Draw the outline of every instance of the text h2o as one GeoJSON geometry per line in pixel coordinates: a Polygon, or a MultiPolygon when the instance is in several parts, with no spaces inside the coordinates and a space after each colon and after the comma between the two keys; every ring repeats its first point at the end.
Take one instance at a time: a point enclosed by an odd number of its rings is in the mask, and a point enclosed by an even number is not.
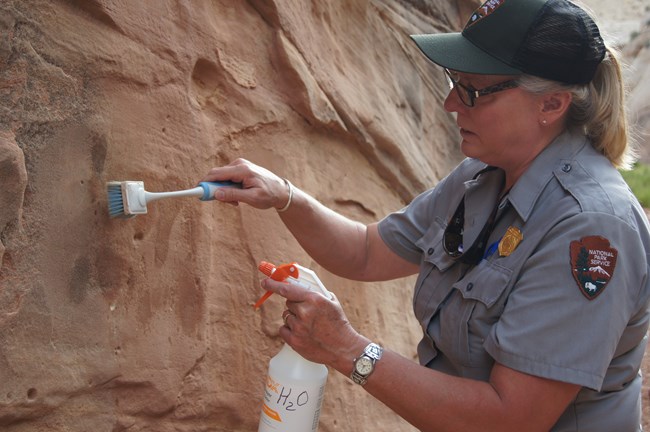
{"type": "Polygon", "coordinates": [[[287,388],[283,386],[278,398],[277,403],[278,405],[282,405],[287,411],[294,411],[298,408],[303,406],[307,404],[309,400],[309,396],[306,390],[302,392],[294,399],[296,400],[289,400],[292,392],[292,388],[287,388]],[[289,391],[285,394],[285,390],[289,391]]]}

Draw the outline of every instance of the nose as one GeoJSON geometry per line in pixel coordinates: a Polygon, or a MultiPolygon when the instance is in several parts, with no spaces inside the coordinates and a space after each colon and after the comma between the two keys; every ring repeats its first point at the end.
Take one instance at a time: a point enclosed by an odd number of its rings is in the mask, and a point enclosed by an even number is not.
{"type": "Polygon", "coordinates": [[[446,111],[451,113],[455,112],[459,112],[464,106],[459,96],[453,87],[449,92],[444,102],[443,106],[446,111]]]}

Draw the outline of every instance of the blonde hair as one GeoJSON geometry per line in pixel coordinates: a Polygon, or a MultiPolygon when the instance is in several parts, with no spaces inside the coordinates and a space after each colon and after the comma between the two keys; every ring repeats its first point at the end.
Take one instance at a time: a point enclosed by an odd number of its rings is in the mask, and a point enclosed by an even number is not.
{"type": "Polygon", "coordinates": [[[572,85],[549,80],[529,75],[523,75],[517,80],[524,90],[538,94],[561,91],[569,91],[572,95],[572,102],[568,110],[566,121],[566,128],[581,131],[591,140],[593,147],[607,157],[616,168],[627,169],[631,168],[636,158],[630,128],[627,118],[625,100],[626,91],[623,80],[621,63],[619,59],[619,53],[612,49],[608,48],[605,57],[598,67],[595,76],[590,83],[583,85],[572,85]]]}

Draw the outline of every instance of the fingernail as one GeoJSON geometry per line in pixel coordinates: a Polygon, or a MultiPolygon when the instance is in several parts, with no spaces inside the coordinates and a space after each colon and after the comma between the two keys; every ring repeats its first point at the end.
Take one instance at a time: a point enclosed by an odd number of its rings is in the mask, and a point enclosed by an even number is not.
{"type": "Polygon", "coordinates": [[[218,200],[223,200],[225,197],[225,193],[223,190],[219,189],[217,189],[217,190],[215,193],[215,198],[218,200]]]}

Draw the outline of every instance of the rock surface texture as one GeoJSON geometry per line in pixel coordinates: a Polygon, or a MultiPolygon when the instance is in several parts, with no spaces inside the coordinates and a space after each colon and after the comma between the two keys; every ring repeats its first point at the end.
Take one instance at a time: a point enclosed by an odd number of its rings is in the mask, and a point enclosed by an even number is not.
{"type": "Polygon", "coordinates": [[[650,165],[650,101],[648,97],[650,91],[650,1],[641,15],[641,25],[638,30],[632,31],[630,41],[622,47],[627,65],[626,76],[629,87],[628,106],[631,120],[636,126],[637,137],[639,144],[639,157],[642,162],[650,165]]]}
{"type": "MultiPolygon", "coordinates": [[[[150,203],[148,214],[128,220],[108,219],[105,183],[111,180],[142,180],[150,192],[193,187],[210,168],[242,156],[271,169],[344,214],[369,223],[398,208],[441,178],[459,158],[454,120],[440,107],[446,92],[443,74],[420,55],[408,34],[457,30],[471,8],[470,1],[348,0],[334,2],[193,0],[7,0],[0,2],[0,427],[4,431],[251,431],[257,428],[268,361],[282,346],[277,332],[284,304],[274,297],[257,313],[250,306],[261,294],[259,260],[281,263],[295,260],[317,271],[328,288],[337,293],[355,326],[366,335],[414,360],[419,331],[410,307],[412,279],[366,285],[342,280],[315,266],[284,228],[274,211],[262,211],[187,198],[150,203]]],[[[320,431],[408,430],[412,428],[339,374],[331,372],[323,407],[320,431]]]]}

